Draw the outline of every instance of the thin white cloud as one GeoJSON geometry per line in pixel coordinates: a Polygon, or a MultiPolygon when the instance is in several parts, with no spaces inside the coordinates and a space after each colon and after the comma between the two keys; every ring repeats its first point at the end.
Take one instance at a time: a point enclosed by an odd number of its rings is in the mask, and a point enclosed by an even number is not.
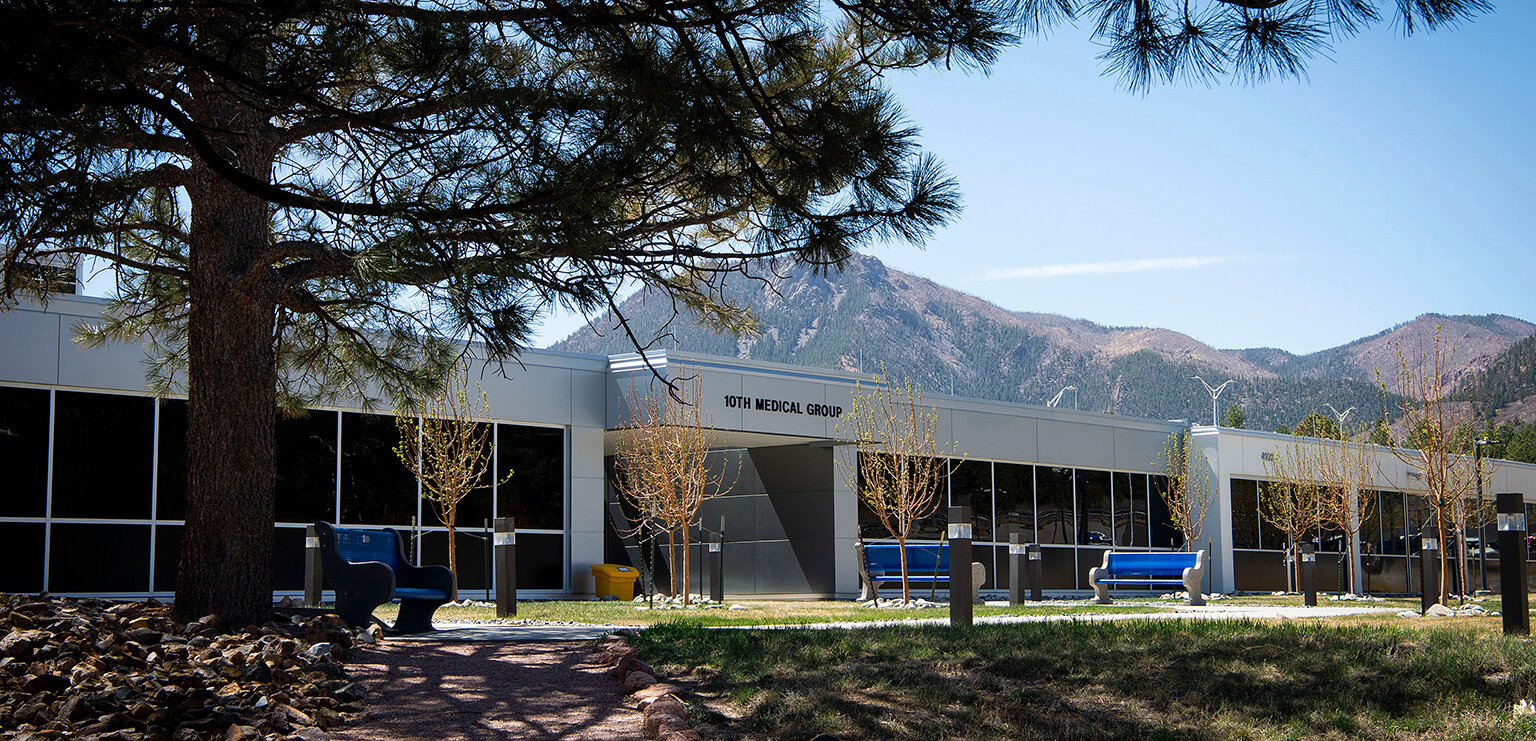
{"type": "Polygon", "coordinates": [[[1215,265],[1248,262],[1252,257],[1243,255],[1224,256],[1149,258],[1111,262],[1091,262],[1033,266],[990,270],[981,276],[982,280],[1030,279],[1085,275],[1098,275],[1193,269],[1215,265]]]}

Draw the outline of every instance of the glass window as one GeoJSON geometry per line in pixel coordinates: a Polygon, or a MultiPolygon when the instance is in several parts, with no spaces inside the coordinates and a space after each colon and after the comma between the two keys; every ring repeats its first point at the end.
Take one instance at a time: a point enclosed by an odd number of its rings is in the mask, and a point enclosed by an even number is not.
{"type": "Polygon", "coordinates": [[[49,570],[49,590],[57,592],[80,592],[91,593],[147,591],[149,584],[150,526],[142,525],[53,524],[52,529],[49,570]]]}
{"type": "Polygon", "coordinates": [[[516,566],[518,589],[543,590],[558,590],[564,588],[564,535],[546,534],[518,534],[516,566]]]}
{"type": "Polygon", "coordinates": [[[1132,506],[1135,500],[1130,473],[1117,472],[1112,475],[1113,521],[1114,541],[1117,545],[1128,546],[1133,544],[1134,537],[1133,514],[1132,506]]]}
{"type": "Polygon", "coordinates": [[[1431,515],[1429,503],[1424,497],[1413,495],[1405,496],[1406,504],[1406,516],[1407,532],[1405,536],[1406,542],[1410,543],[1409,555],[1416,555],[1420,549],[1420,538],[1431,515]]]}
{"type": "Polygon", "coordinates": [[[384,415],[345,413],[343,417],[341,472],[341,521],[349,524],[408,525],[416,514],[417,485],[414,475],[397,458],[393,448],[398,444],[398,430],[393,417],[384,415]]]}
{"type": "Polygon", "coordinates": [[[162,520],[181,520],[185,518],[187,463],[187,401],[177,399],[166,399],[159,402],[159,412],[158,449],[156,475],[156,518],[162,520]]]}
{"type": "Polygon", "coordinates": [[[1037,526],[1040,542],[1048,544],[1073,544],[1075,529],[1073,488],[1073,474],[1071,468],[1036,466],[1036,496],[1038,512],[1037,526]]]}
{"type": "Polygon", "coordinates": [[[153,453],[154,402],[151,398],[59,391],[56,395],[55,437],[53,479],[53,516],[63,518],[146,519],[150,516],[150,500],[153,453]]]}
{"type": "Polygon", "coordinates": [[[1259,497],[1259,547],[1267,551],[1283,551],[1290,540],[1282,529],[1270,521],[1266,505],[1269,497],[1279,496],[1280,492],[1273,481],[1260,481],[1258,485],[1259,497]]]}
{"type": "Polygon", "coordinates": [[[1368,503],[1368,510],[1361,522],[1359,538],[1362,555],[1367,556],[1380,553],[1381,527],[1380,492],[1367,490],[1361,493],[1362,500],[1368,503]]]}
{"type": "Polygon", "coordinates": [[[1406,553],[1406,514],[1404,506],[1404,496],[1401,492],[1383,491],[1379,493],[1377,515],[1381,528],[1381,535],[1378,548],[1380,553],[1401,555],[1406,553]]]}
{"type": "Polygon", "coordinates": [[[1236,548],[1257,549],[1259,545],[1258,482],[1251,480],[1233,478],[1231,482],[1232,546],[1236,548]]]}
{"type": "Polygon", "coordinates": [[[1109,472],[1078,469],[1075,473],[1078,509],[1077,514],[1078,532],[1076,542],[1080,545],[1113,545],[1113,511],[1111,493],[1111,477],[1109,472]]]}
{"type": "Polygon", "coordinates": [[[564,530],[564,429],[498,424],[497,457],[497,480],[502,482],[497,489],[496,516],[501,517],[514,517],[517,530],[532,529],[564,530]]]}
{"type": "Polygon", "coordinates": [[[0,522],[0,562],[6,565],[0,569],[0,592],[35,594],[42,591],[43,581],[44,525],[40,523],[20,523],[0,522]]]}
{"type": "Polygon", "coordinates": [[[319,521],[335,522],[337,443],[337,413],[328,411],[309,411],[306,415],[296,418],[278,417],[275,429],[275,455],[277,474],[275,493],[275,515],[278,522],[311,523],[319,521]]]}
{"type": "Polygon", "coordinates": [[[977,541],[992,541],[992,464],[984,461],[964,461],[956,465],[949,478],[951,506],[971,506],[974,525],[973,539],[977,541]]]}
{"type": "MultiPolygon", "coordinates": [[[[1136,547],[1147,547],[1149,543],[1149,533],[1150,521],[1148,499],[1148,474],[1127,474],[1129,481],[1129,523],[1130,536],[1129,545],[1136,547]]],[[[1115,493],[1117,510],[1122,507],[1121,500],[1122,495],[1117,483],[1117,488],[1115,493]]]]}
{"type": "Polygon", "coordinates": [[[1026,543],[1035,542],[1035,510],[1032,466],[998,463],[995,467],[995,499],[997,536],[1000,541],[1007,542],[1010,534],[1016,529],[1021,533],[1020,542],[1026,543]]]}
{"type": "MultiPolygon", "coordinates": [[[[491,556],[491,544],[481,527],[457,529],[455,533],[455,549],[457,553],[457,586],[461,593],[470,590],[483,590],[487,588],[486,574],[491,556]]],[[[449,566],[446,531],[427,531],[421,539],[421,565],[431,564],[449,566]]],[[[526,539],[535,535],[520,535],[517,540],[519,548],[518,558],[520,562],[524,547],[544,547],[541,541],[535,539],[528,546],[524,545],[526,539]]],[[[483,595],[472,595],[479,598],[483,595]]]]}
{"type": "Polygon", "coordinates": [[[6,494],[0,498],[0,515],[16,517],[42,517],[46,514],[49,393],[45,390],[0,387],[0,468],[6,480],[6,494]]]}
{"type": "Polygon", "coordinates": [[[1160,475],[1150,476],[1151,493],[1149,498],[1151,547],[1156,548],[1180,548],[1183,544],[1183,535],[1173,524],[1165,497],[1167,490],[1167,478],[1160,475]]]}

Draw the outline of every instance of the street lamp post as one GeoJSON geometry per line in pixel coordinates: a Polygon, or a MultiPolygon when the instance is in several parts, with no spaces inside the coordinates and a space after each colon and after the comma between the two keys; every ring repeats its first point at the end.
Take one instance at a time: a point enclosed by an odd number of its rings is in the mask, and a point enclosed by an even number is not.
{"type": "MultiPolygon", "coordinates": [[[[1498,445],[1501,441],[1484,438],[1474,442],[1474,452],[1475,474],[1477,478],[1477,491],[1479,511],[1485,506],[1481,460],[1482,456],[1481,451],[1484,445],[1498,445]]],[[[1488,543],[1488,522],[1484,521],[1481,525],[1481,530],[1479,548],[1479,560],[1481,576],[1481,590],[1488,591],[1486,554],[1488,543]]]]}
{"type": "Polygon", "coordinates": [[[1068,391],[1074,392],[1074,410],[1078,409],[1079,389],[1072,385],[1065,387],[1047,403],[1047,407],[1056,407],[1059,403],[1063,395],[1068,391]]]}
{"type": "Polygon", "coordinates": [[[1331,403],[1324,403],[1338,419],[1338,431],[1342,438],[1345,434],[1345,422],[1348,416],[1356,407],[1352,406],[1340,413],[1331,403]]]}
{"type": "Polygon", "coordinates": [[[1219,419],[1217,415],[1218,405],[1217,399],[1225,388],[1233,381],[1230,379],[1222,383],[1220,386],[1213,388],[1199,376],[1192,376],[1193,379],[1200,381],[1210,394],[1212,399],[1213,419],[1213,426],[1219,426],[1219,419]]]}

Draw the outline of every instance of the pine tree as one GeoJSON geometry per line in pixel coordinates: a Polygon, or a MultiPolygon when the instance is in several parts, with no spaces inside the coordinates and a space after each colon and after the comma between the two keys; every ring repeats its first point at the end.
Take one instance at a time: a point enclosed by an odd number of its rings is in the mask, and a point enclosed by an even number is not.
{"type": "MultiPolygon", "coordinates": [[[[89,340],[147,340],[160,363],[153,373],[163,391],[184,382],[189,399],[187,508],[175,606],[184,617],[219,612],[232,624],[262,623],[270,612],[274,418],[279,405],[295,410],[318,396],[366,396],[372,379],[388,392],[433,388],[451,353],[436,337],[474,336],[498,358],[515,357],[539,311],[554,303],[584,311],[609,306],[621,284],[661,286],[681,304],[724,326],[745,327],[750,319],[719,298],[717,277],[761,256],[836,266],[862,244],[920,240],[959,210],[957,185],[923,152],[882,82],[890,71],[934,65],[986,68],[1011,41],[1077,13],[1072,0],[979,0],[947,3],[851,1],[829,6],[806,1],[629,3],[300,0],[211,0],[194,4],[106,0],[13,0],[0,9],[0,297],[42,288],[51,268],[90,257],[116,270],[117,300],[89,340]]],[[[1328,33],[1346,35],[1376,18],[1375,3],[1215,0],[1180,13],[1171,2],[1088,3],[1111,62],[1133,88],[1162,76],[1231,74],[1243,80],[1298,74],[1328,33]]],[[[1455,23],[1485,9],[1481,0],[1399,3],[1399,21],[1409,30],[1455,23]]]]}

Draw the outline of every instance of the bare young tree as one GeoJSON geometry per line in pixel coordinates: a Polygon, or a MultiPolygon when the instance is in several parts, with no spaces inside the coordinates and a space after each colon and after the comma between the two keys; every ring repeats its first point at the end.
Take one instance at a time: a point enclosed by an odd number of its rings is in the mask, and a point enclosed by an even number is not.
{"type": "Polygon", "coordinates": [[[650,525],[667,534],[673,592],[682,594],[684,607],[689,604],[691,588],[690,528],[696,523],[701,506],[709,499],[729,492],[736,480],[727,481],[724,469],[711,465],[711,453],[719,447],[711,416],[703,411],[700,379],[679,364],[679,377],[673,390],[644,392],[632,383],[626,397],[631,416],[628,426],[621,430],[616,456],[618,472],[614,486],[636,508],[635,530],[650,525]]]}
{"type": "Polygon", "coordinates": [[[1203,532],[1204,519],[1214,497],[1214,493],[1210,484],[1210,469],[1203,455],[1194,450],[1189,429],[1169,436],[1160,457],[1162,469],[1168,485],[1159,492],[1166,503],[1172,525],[1183,534],[1185,550],[1195,551],[1194,545],[1203,532]]]}
{"type": "Polygon", "coordinates": [[[1468,520],[1466,502],[1475,490],[1477,480],[1472,458],[1462,454],[1454,431],[1470,422],[1470,408],[1463,409],[1452,401],[1456,350],[1443,339],[1438,325],[1432,346],[1426,350],[1421,343],[1416,351],[1407,354],[1398,346],[1399,366],[1394,380],[1401,418],[1407,422],[1409,432],[1403,446],[1389,449],[1419,480],[1420,490],[1434,517],[1439,541],[1440,575],[1439,600],[1443,605],[1449,598],[1449,556],[1446,546],[1448,533],[1463,531],[1468,520]]]}
{"type": "Polygon", "coordinates": [[[1312,450],[1317,444],[1295,437],[1291,442],[1283,446],[1263,462],[1271,480],[1260,486],[1260,516],[1268,523],[1286,534],[1291,565],[1288,575],[1294,585],[1300,583],[1299,560],[1296,556],[1298,544],[1315,535],[1321,523],[1322,495],[1314,463],[1317,455],[1312,450]]]}
{"type": "Polygon", "coordinates": [[[1376,499],[1369,487],[1373,479],[1375,462],[1373,446],[1347,439],[1334,444],[1317,444],[1313,446],[1314,459],[1311,466],[1319,483],[1320,505],[1320,520],[1327,529],[1344,533],[1348,585],[1350,593],[1355,593],[1360,577],[1355,565],[1356,537],[1375,507],[1376,499]]]}
{"type": "Polygon", "coordinates": [[[950,468],[950,460],[958,455],[952,442],[938,445],[938,412],[923,404],[921,387],[908,380],[892,381],[882,362],[881,371],[873,376],[872,385],[855,384],[849,408],[837,426],[837,433],[852,439],[858,448],[855,462],[841,464],[846,481],[856,490],[861,501],[874,513],[885,530],[900,546],[902,601],[911,601],[905,544],[915,523],[932,515],[940,504],[942,487],[950,468]]]}
{"type": "Polygon", "coordinates": [[[456,525],[459,505],[473,491],[491,485],[487,478],[493,460],[490,446],[492,430],[491,424],[477,420],[490,418],[490,410],[484,393],[476,382],[474,398],[469,394],[468,368],[461,363],[446,376],[438,393],[422,401],[408,400],[395,410],[395,420],[400,439],[393,452],[421,483],[421,497],[431,502],[435,517],[447,528],[449,568],[457,581],[456,525]]]}

